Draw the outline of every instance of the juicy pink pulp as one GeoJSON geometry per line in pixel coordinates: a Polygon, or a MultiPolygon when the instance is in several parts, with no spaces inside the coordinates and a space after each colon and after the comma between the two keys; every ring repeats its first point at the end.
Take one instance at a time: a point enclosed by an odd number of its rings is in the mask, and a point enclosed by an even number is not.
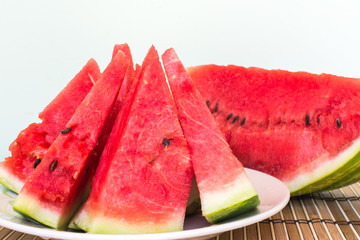
{"type": "Polygon", "coordinates": [[[292,179],[300,171],[307,171],[332,157],[349,146],[360,135],[360,107],[358,103],[360,99],[360,81],[356,79],[340,77],[326,74],[317,75],[303,72],[290,72],[279,70],[268,70],[256,68],[246,68],[234,66],[226,66],[207,65],[189,68],[188,71],[205,100],[225,135],[234,153],[245,166],[262,171],[284,180],[292,179]]]}

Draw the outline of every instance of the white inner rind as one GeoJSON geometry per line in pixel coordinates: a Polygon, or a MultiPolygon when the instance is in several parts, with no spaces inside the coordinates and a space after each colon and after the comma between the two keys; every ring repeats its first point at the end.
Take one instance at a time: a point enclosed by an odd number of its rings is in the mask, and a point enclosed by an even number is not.
{"type": "Polygon", "coordinates": [[[355,156],[360,150],[360,137],[353,142],[351,146],[346,149],[333,158],[319,165],[312,169],[312,171],[300,174],[290,181],[283,182],[289,187],[290,192],[294,192],[311,184],[315,182],[320,179],[324,178],[338,169],[345,164],[355,156]]]}
{"type": "Polygon", "coordinates": [[[17,193],[19,193],[21,189],[24,185],[24,182],[20,180],[17,176],[9,172],[6,168],[0,167],[0,181],[4,186],[17,193]]]}
{"type": "Polygon", "coordinates": [[[33,196],[29,195],[25,193],[20,193],[22,194],[19,194],[14,203],[13,208],[22,213],[28,216],[29,216],[35,220],[53,228],[57,228],[63,224],[61,221],[63,220],[60,217],[60,213],[41,207],[41,203],[33,196]]]}
{"type": "Polygon", "coordinates": [[[96,216],[95,212],[88,214],[86,210],[82,209],[74,219],[75,224],[82,229],[88,232],[100,234],[141,234],[150,233],[165,232],[180,231],[183,229],[184,219],[184,215],[176,216],[172,219],[169,218],[162,222],[140,221],[132,223],[127,222],[125,219],[121,219],[120,216],[116,218],[101,216],[96,216]]]}
{"type": "Polygon", "coordinates": [[[201,188],[199,185],[201,197],[202,211],[205,216],[218,212],[222,210],[233,206],[247,200],[252,197],[257,195],[248,177],[245,172],[241,173],[235,180],[219,189],[215,191],[207,192],[201,192],[201,188]]]}

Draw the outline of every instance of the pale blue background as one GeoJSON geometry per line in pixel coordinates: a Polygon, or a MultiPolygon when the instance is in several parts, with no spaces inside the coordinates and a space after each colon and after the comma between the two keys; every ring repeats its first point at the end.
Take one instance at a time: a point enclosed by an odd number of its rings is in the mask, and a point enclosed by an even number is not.
{"type": "Polygon", "coordinates": [[[174,47],[186,66],[210,63],[278,68],[295,71],[302,70],[317,73],[323,72],[360,78],[360,4],[356,1],[267,1],[263,0],[251,1],[183,1],[4,1],[0,2],[0,160],[8,155],[7,147],[21,129],[25,128],[47,104],[77,72],[90,57],[94,57],[103,69],[109,61],[114,43],[130,43],[136,63],[141,61],[150,45],[154,44],[161,53],[168,47],[174,47]]]}

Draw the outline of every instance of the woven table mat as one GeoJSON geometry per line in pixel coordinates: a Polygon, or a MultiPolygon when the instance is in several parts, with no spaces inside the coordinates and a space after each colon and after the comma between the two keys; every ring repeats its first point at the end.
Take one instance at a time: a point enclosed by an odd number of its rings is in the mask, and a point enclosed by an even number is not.
{"type": "MultiPolygon", "coordinates": [[[[224,233],[211,240],[223,240],[262,239],[266,240],[275,239],[302,239],[306,240],[311,239],[360,239],[360,182],[346,187],[326,192],[296,197],[292,197],[288,205],[280,212],[270,218],[255,224],[249,226],[224,233]]],[[[22,240],[41,240],[42,238],[17,232],[4,228],[0,228],[0,239],[9,240],[21,239],[22,240]]]]}

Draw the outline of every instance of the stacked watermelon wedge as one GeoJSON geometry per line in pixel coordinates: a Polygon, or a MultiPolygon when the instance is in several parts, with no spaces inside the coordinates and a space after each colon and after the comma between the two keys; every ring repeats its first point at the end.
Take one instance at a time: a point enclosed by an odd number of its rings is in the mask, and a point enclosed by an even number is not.
{"type": "Polygon", "coordinates": [[[200,192],[203,215],[211,222],[217,222],[227,218],[230,216],[239,214],[255,207],[259,204],[259,199],[246,174],[241,163],[233,154],[223,134],[220,130],[201,96],[173,49],[169,49],[162,55],[166,72],[176,104],[182,128],[189,146],[191,157],[199,191],[200,192]]]}
{"type": "Polygon", "coordinates": [[[88,180],[85,176],[90,169],[97,164],[96,157],[101,152],[93,152],[96,148],[102,130],[117,97],[128,66],[128,62],[123,52],[119,51],[109,65],[100,78],[81,103],[72,117],[66,125],[66,127],[55,140],[49,148],[42,160],[27,180],[16,199],[13,207],[15,210],[51,227],[59,229],[66,229],[71,218],[82,202],[88,180]]]}
{"type": "Polygon", "coordinates": [[[156,50],[151,48],[143,63],[136,82],[127,102],[120,114],[100,161],[98,169],[94,178],[92,190],[88,199],[73,222],[81,228],[87,231],[98,233],[143,233],[173,231],[181,230],[184,222],[185,212],[193,174],[188,148],[179,123],[176,111],[156,50]]]}
{"type": "Polygon", "coordinates": [[[93,86],[96,81],[100,78],[100,70],[95,60],[91,59],[75,77],[68,84],[58,95],[38,116],[43,121],[40,123],[35,123],[31,124],[19,134],[15,141],[10,145],[9,149],[13,155],[0,163],[0,182],[6,187],[17,193],[21,190],[26,180],[37,166],[42,160],[47,150],[62,130],[66,128],[67,123],[93,86]]]}

